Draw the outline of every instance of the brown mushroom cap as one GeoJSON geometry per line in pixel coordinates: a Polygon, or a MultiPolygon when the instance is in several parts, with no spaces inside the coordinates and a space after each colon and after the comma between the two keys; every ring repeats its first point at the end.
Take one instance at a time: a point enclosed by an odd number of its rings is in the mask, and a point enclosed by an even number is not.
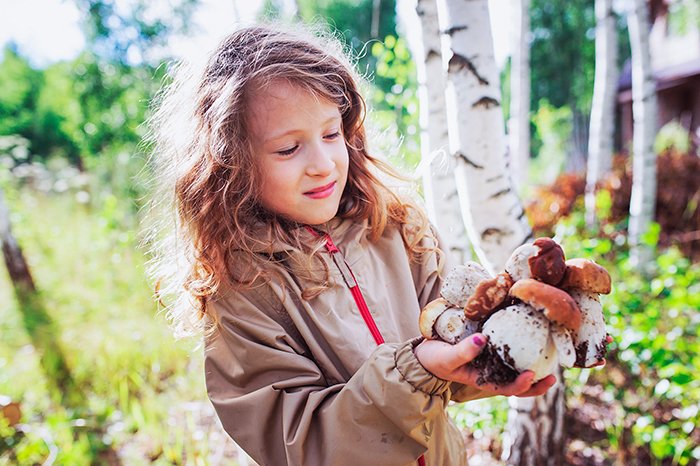
{"type": "Polygon", "coordinates": [[[511,288],[509,292],[510,295],[528,304],[538,310],[542,310],[545,316],[551,321],[562,325],[570,329],[575,331],[579,329],[581,324],[582,318],[581,312],[573,298],[566,292],[553,286],[538,281],[533,279],[524,279],[516,282],[511,288]]]}
{"type": "Polygon", "coordinates": [[[546,237],[536,238],[533,244],[535,247],[539,248],[539,252],[528,259],[529,266],[531,271],[532,277],[551,285],[557,285],[562,279],[566,269],[564,252],[560,245],[550,238],[546,237]]]}
{"type": "Polygon", "coordinates": [[[439,316],[447,309],[452,306],[443,298],[439,298],[428,303],[421,311],[419,317],[419,328],[422,336],[428,339],[435,339],[437,336],[434,331],[434,325],[439,316]]]}
{"type": "Polygon", "coordinates": [[[603,294],[607,294],[611,292],[611,278],[606,269],[593,261],[581,258],[574,258],[566,261],[566,269],[564,277],[559,286],[565,289],[570,288],[603,294]]]}
{"type": "Polygon", "coordinates": [[[506,298],[509,290],[513,284],[513,280],[510,275],[504,272],[491,279],[481,281],[477,286],[473,294],[469,298],[464,308],[465,315],[472,320],[479,320],[489,316],[506,298]]]}

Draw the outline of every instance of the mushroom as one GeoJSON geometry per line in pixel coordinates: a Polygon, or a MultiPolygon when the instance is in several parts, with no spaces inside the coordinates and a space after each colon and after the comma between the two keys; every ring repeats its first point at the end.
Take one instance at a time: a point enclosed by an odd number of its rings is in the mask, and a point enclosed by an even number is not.
{"type": "Polygon", "coordinates": [[[515,249],[511,255],[505,266],[505,270],[512,278],[516,282],[523,279],[530,278],[534,278],[550,285],[557,285],[562,279],[566,269],[563,250],[555,241],[550,238],[542,237],[544,238],[538,238],[532,243],[527,243],[515,249]]]}
{"type": "Polygon", "coordinates": [[[565,261],[563,249],[551,238],[538,238],[533,242],[521,246],[515,250],[506,264],[505,271],[493,277],[477,262],[469,262],[452,270],[447,276],[441,290],[441,298],[430,303],[421,311],[419,323],[422,335],[429,339],[439,339],[454,344],[480,329],[489,339],[488,344],[469,365],[479,371],[478,383],[508,384],[512,382],[524,370],[533,370],[537,381],[551,373],[558,363],[565,367],[591,367],[599,364],[605,356],[607,339],[599,294],[611,292],[611,281],[608,272],[595,262],[578,258],[565,261]]]}
{"type": "Polygon", "coordinates": [[[441,290],[441,297],[427,304],[421,311],[419,322],[421,333],[427,339],[441,339],[452,344],[477,331],[480,321],[491,313],[505,298],[512,283],[511,277],[504,273],[492,278],[483,266],[470,260],[466,264],[453,268],[446,277],[441,290]]]}
{"type": "Polygon", "coordinates": [[[607,349],[606,341],[607,335],[599,294],[608,294],[611,290],[611,279],[609,273],[601,266],[590,260],[577,258],[566,261],[566,273],[560,286],[566,290],[577,304],[581,311],[582,321],[580,328],[573,332],[573,340],[576,350],[576,360],[573,367],[589,368],[600,364],[604,359],[607,349]]]}
{"type": "Polygon", "coordinates": [[[521,279],[510,288],[509,295],[518,299],[519,303],[496,312],[484,322],[483,333],[489,337],[489,344],[476,359],[474,365],[480,372],[479,381],[499,384],[510,383],[523,371],[531,370],[535,373],[534,380],[539,380],[551,373],[558,362],[565,366],[571,367],[575,359],[575,350],[571,333],[581,326],[581,312],[572,297],[564,291],[552,286],[533,279],[521,279]]]}
{"type": "Polygon", "coordinates": [[[582,320],[581,312],[573,298],[566,292],[560,289],[533,279],[523,279],[515,283],[511,288],[509,292],[510,295],[543,312],[548,319],[569,329],[575,331],[579,329],[582,320]]]}
{"type": "Polygon", "coordinates": [[[453,306],[463,308],[466,306],[469,298],[476,290],[481,281],[492,279],[485,268],[477,262],[469,261],[463,265],[453,268],[446,276],[440,292],[441,296],[453,306]]]}
{"type": "Polygon", "coordinates": [[[506,298],[510,289],[513,284],[512,278],[506,273],[499,273],[496,277],[483,280],[479,283],[473,293],[468,299],[464,309],[464,313],[469,319],[478,320],[487,318],[506,298]]]}
{"type": "Polygon", "coordinates": [[[478,384],[491,383],[498,385],[512,383],[520,373],[531,369],[534,373],[534,380],[539,380],[552,373],[557,363],[557,349],[550,332],[550,323],[544,314],[522,302],[505,308],[496,312],[485,322],[482,331],[489,339],[487,345],[469,365],[479,371],[478,384]]]}
{"type": "Polygon", "coordinates": [[[478,326],[478,322],[467,319],[462,309],[452,306],[448,301],[443,298],[438,298],[425,306],[421,311],[419,318],[419,326],[422,336],[428,339],[440,339],[449,343],[455,344],[467,336],[476,332],[478,326]]]}
{"type": "Polygon", "coordinates": [[[579,289],[600,294],[609,294],[611,291],[611,278],[606,269],[593,261],[581,258],[573,258],[565,262],[566,267],[563,279],[559,286],[563,289],[579,289]]]}

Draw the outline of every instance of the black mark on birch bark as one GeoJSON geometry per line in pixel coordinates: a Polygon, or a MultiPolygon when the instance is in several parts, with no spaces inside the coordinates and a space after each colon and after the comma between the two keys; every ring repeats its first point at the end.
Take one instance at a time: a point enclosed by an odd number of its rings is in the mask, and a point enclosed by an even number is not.
{"type": "Polygon", "coordinates": [[[475,76],[478,81],[480,85],[487,86],[489,85],[489,81],[487,80],[479,74],[473,62],[466,57],[460,54],[454,53],[450,59],[448,63],[448,72],[452,73],[458,71],[462,69],[466,69],[475,76]]]}
{"type": "Polygon", "coordinates": [[[443,34],[451,35],[450,36],[456,32],[462,31],[468,29],[466,25],[457,25],[441,31],[442,35],[443,34]]]}
{"type": "Polygon", "coordinates": [[[461,159],[470,166],[476,169],[484,169],[484,166],[477,164],[474,162],[461,152],[456,152],[455,156],[461,159]]]}
{"type": "Polygon", "coordinates": [[[494,199],[507,194],[511,192],[510,188],[506,188],[495,193],[490,196],[490,199],[494,199]]]}
{"type": "Polygon", "coordinates": [[[440,53],[433,49],[431,49],[427,51],[425,60],[426,62],[430,61],[434,59],[440,59],[441,57],[440,53]]]}
{"type": "Polygon", "coordinates": [[[471,105],[473,108],[482,107],[486,109],[491,109],[489,108],[497,107],[500,105],[499,101],[491,97],[485,97],[482,97],[471,105]]]}

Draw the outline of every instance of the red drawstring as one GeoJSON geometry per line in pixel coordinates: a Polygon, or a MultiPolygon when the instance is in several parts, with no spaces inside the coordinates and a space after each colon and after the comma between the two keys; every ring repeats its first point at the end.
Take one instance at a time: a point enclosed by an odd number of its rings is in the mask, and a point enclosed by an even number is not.
{"type": "MultiPolygon", "coordinates": [[[[360,289],[354,274],[345,260],[341,257],[339,262],[334,255],[340,251],[333,242],[330,235],[326,234],[324,238],[326,250],[328,251],[336,265],[339,269],[348,287],[365,322],[377,345],[381,345],[385,342],[372,316],[360,289]]],[[[306,225],[306,229],[317,238],[321,236],[317,231],[306,225]]],[[[419,466],[427,466],[423,454],[417,461],[419,466]]]]}

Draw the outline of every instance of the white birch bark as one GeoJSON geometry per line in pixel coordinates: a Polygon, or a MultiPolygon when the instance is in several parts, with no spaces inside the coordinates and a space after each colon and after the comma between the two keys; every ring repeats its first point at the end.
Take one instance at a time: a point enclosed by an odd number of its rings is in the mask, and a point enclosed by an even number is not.
{"type": "Polygon", "coordinates": [[[595,223],[595,191],[596,185],[602,175],[610,171],[612,158],[614,129],[614,114],[618,73],[617,64],[617,42],[616,21],[613,9],[613,0],[596,0],[595,5],[596,18],[595,61],[595,79],[590,121],[585,202],[587,224],[592,227],[595,223]]]}
{"type": "MultiPolygon", "coordinates": [[[[501,270],[514,248],[531,239],[532,233],[519,198],[512,188],[512,184],[506,161],[505,133],[500,101],[499,77],[494,58],[487,0],[440,0],[437,5],[443,37],[443,62],[448,71],[448,82],[446,87],[450,150],[457,163],[456,172],[462,210],[472,242],[482,264],[493,271],[501,270]]],[[[505,461],[510,465],[523,465],[556,464],[561,461],[563,442],[564,386],[559,383],[550,389],[545,397],[535,400],[517,398],[512,400],[513,406],[509,414],[509,436],[504,447],[505,461]]]]}
{"type": "Polygon", "coordinates": [[[654,219],[656,198],[656,155],[653,149],[656,130],[657,110],[655,81],[652,74],[649,46],[649,24],[647,4],[645,0],[632,0],[628,16],[628,24],[632,57],[633,133],[633,180],[630,204],[629,241],[632,247],[631,257],[643,266],[650,260],[650,250],[640,244],[640,238],[647,230],[654,219]]]}
{"type": "Polygon", "coordinates": [[[513,178],[516,189],[520,189],[526,184],[530,155],[530,67],[529,63],[530,53],[530,19],[529,14],[530,0],[512,0],[514,14],[512,36],[513,51],[511,65],[511,94],[509,127],[509,151],[512,168],[513,178]]]}
{"type": "Polygon", "coordinates": [[[381,7],[381,0],[373,0],[372,14],[371,25],[371,38],[378,38],[379,32],[380,17],[381,7]]]}
{"type": "MultiPolygon", "coordinates": [[[[532,466],[555,466],[563,464],[563,457],[565,440],[564,431],[565,395],[563,384],[558,383],[543,395],[538,397],[522,398],[512,397],[508,399],[510,408],[508,424],[504,433],[502,458],[507,465],[532,466]]],[[[558,378],[562,381],[562,372],[560,368],[558,378]]]]}
{"type": "Polygon", "coordinates": [[[0,189],[0,244],[5,262],[10,278],[15,289],[25,293],[34,293],[36,289],[30,270],[19,245],[12,232],[10,220],[10,212],[4,201],[4,194],[0,189]]]}
{"type": "Polygon", "coordinates": [[[442,37],[442,64],[447,70],[446,101],[450,152],[456,161],[455,171],[462,214],[470,239],[482,264],[492,272],[501,270],[513,250],[531,237],[531,230],[519,199],[513,188],[506,157],[505,131],[502,112],[498,70],[495,63],[487,0],[440,0],[437,5],[442,37]]]}
{"type": "Polygon", "coordinates": [[[421,40],[415,42],[414,55],[416,62],[419,86],[420,115],[423,189],[426,207],[429,217],[440,233],[444,252],[449,255],[454,264],[462,264],[471,258],[469,241],[461,214],[456,182],[454,173],[455,161],[447,152],[449,144],[445,103],[445,78],[442,66],[440,34],[435,0],[417,0],[416,11],[421,31],[421,40]]]}

